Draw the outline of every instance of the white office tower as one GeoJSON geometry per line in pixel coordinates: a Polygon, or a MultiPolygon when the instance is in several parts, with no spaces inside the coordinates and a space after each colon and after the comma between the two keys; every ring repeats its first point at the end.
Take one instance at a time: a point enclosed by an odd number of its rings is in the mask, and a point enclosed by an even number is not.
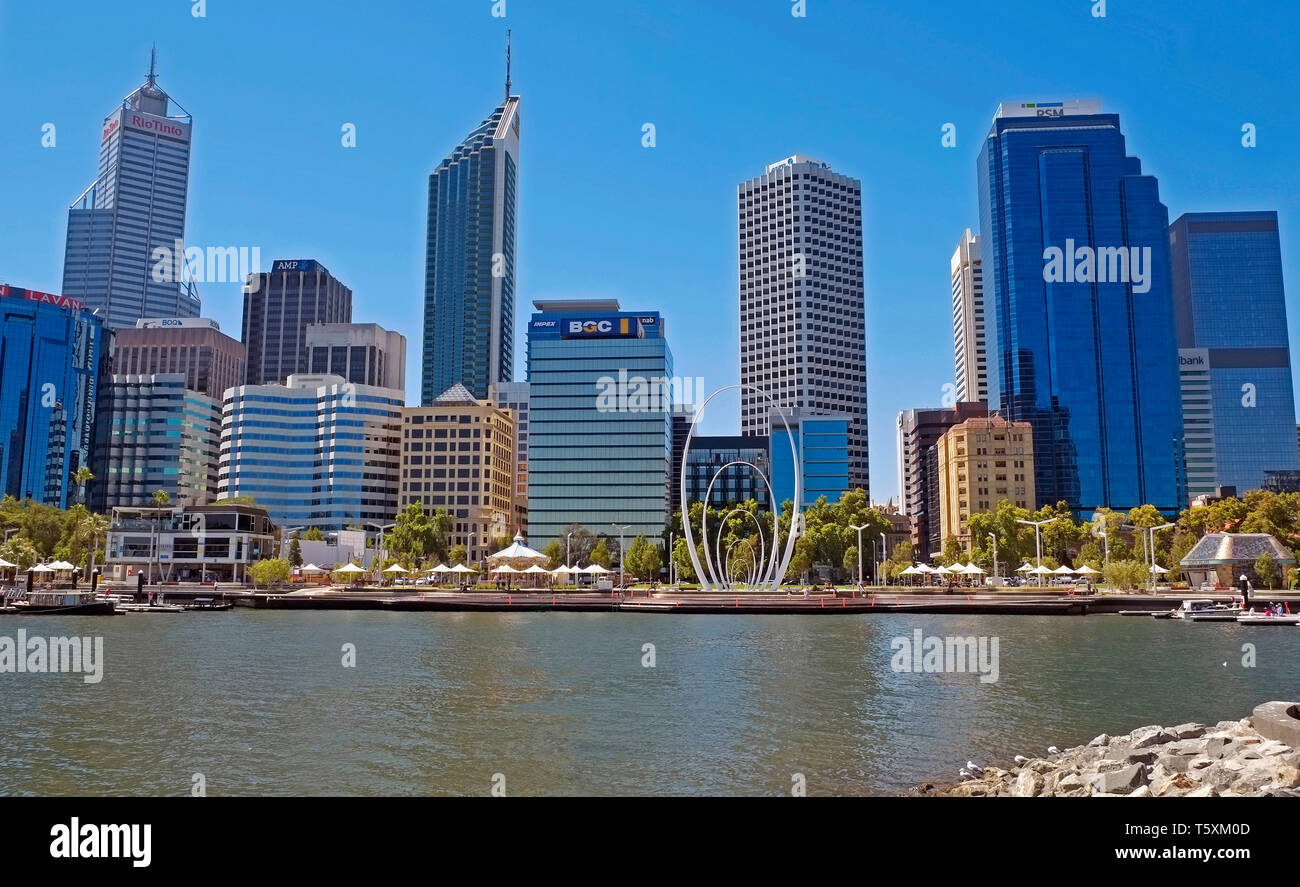
{"type": "Polygon", "coordinates": [[[96,181],[71,206],[68,220],[62,295],[81,301],[111,328],[133,327],[140,318],[198,318],[201,306],[184,269],[184,234],[193,118],[156,85],[156,65],[152,62],[146,81],[104,119],[96,181]]]}
{"type": "Polygon", "coordinates": [[[833,172],[828,164],[798,155],[767,166],[765,173],[738,186],[740,337],[741,383],[763,390],[767,398],[745,388],[741,398],[741,433],[746,436],[768,435],[770,406],[802,410],[804,415],[845,414],[852,416],[848,436],[849,486],[869,492],[861,188],[858,180],[833,172]]]}
{"type": "Polygon", "coordinates": [[[968,228],[964,232],[951,259],[951,279],[953,314],[956,402],[986,401],[988,397],[988,385],[983,286],[979,237],[968,228]]]}

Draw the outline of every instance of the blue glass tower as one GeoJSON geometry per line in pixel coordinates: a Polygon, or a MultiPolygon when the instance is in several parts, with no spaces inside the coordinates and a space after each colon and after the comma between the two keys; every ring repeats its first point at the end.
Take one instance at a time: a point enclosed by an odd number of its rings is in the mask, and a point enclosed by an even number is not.
{"type": "Polygon", "coordinates": [[[780,510],[784,502],[794,498],[794,458],[797,454],[802,475],[802,507],[808,507],[824,496],[829,503],[836,503],[850,488],[849,434],[852,417],[847,414],[809,416],[794,410],[784,423],[772,413],[771,421],[772,433],[768,439],[770,450],[771,478],[776,509],[780,510]],[[790,440],[786,431],[787,425],[795,443],[795,453],[791,453],[790,440]]]}
{"type": "Polygon", "coordinates": [[[987,327],[990,407],[1012,421],[1031,421],[1034,430],[1035,482],[1039,505],[1065,500],[1079,514],[1104,506],[1122,510],[1146,503],[1172,513],[1184,504],[1182,421],[1165,205],[1160,202],[1156,179],[1142,173],[1140,160],[1128,155],[1117,115],[1101,113],[1099,101],[1007,104],[1000,107],[977,161],[985,290],[994,317],[987,327]]]}
{"type": "Polygon", "coordinates": [[[1217,486],[1235,486],[1238,493],[1262,487],[1267,471],[1300,471],[1300,456],[1295,437],[1295,411],[1277,214],[1273,212],[1184,213],[1169,228],[1177,335],[1183,374],[1183,403],[1195,406],[1186,417],[1190,495],[1214,494],[1217,486]]]}
{"type": "Polygon", "coordinates": [[[91,460],[102,330],[100,319],[83,310],[80,302],[45,293],[0,285],[0,493],[64,508],[73,503],[70,476],[91,460]]]}
{"type": "Polygon", "coordinates": [[[658,312],[621,312],[617,300],[538,301],[528,331],[529,435],[528,529],[530,546],[540,550],[552,540],[564,541],[569,525],[577,523],[596,533],[619,537],[613,525],[630,525],[623,535],[628,544],[637,534],[657,539],[668,523],[668,477],[672,459],[671,415],[673,360],[658,312]]]}
{"type": "Polygon", "coordinates": [[[421,392],[421,405],[429,406],[440,393],[460,383],[477,399],[487,399],[491,383],[513,381],[513,359],[519,135],[519,97],[507,94],[507,99],[430,174],[429,183],[421,392]]]}

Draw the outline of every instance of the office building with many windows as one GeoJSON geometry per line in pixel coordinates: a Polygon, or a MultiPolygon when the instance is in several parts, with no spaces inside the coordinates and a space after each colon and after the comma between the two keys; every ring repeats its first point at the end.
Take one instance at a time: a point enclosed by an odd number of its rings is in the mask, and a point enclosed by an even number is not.
{"type": "MultiPolygon", "coordinates": [[[[707,501],[711,508],[721,508],[740,504],[752,499],[764,510],[769,504],[768,483],[772,482],[768,438],[752,436],[696,436],[690,440],[689,452],[685,453],[687,504],[707,501]]],[[[679,490],[679,478],[673,477],[672,485],[679,490]]]]}
{"type": "Polygon", "coordinates": [[[937,550],[941,550],[949,538],[956,538],[966,553],[971,551],[972,542],[968,521],[973,514],[995,511],[999,503],[1005,500],[1014,506],[1031,510],[1035,510],[1033,428],[1028,422],[1010,422],[995,415],[985,418],[972,418],[954,425],[942,434],[936,444],[937,471],[940,524],[937,550]]]}
{"type": "Polygon", "coordinates": [[[770,475],[776,508],[780,510],[785,502],[794,500],[796,466],[802,473],[802,508],[814,505],[820,497],[825,497],[828,503],[834,503],[853,488],[850,483],[849,433],[854,419],[851,415],[803,414],[799,409],[787,414],[784,422],[773,413],[769,446],[770,475]]]}
{"type": "Polygon", "coordinates": [[[861,182],[833,171],[827,163],[796,155],[767,166],[764,174],[741,184],[738,189],[740,338],[741,416],[741,434],[761,437],[769,434],[769,410],[775,406],[811,414],[847,414],[852,418],[849,430],[850,486],[869,491],[861,182]]]}
{"type": "Polygon", "coordinates": [[[981,252],[986,303],[992,320],[986,327],[989,361],[989,406],[1011,421],[1028,421],[1034,426],[1035,488],[1038,506],[1063,501],[1077,514],[1088,516],[1101,506],[1123,511],[1149,502],[1169,515],[1184,506],[1183,433],[1168,243],[1168,211],[1160,201],[1157,182],[1128,151],[1118,115],[1103,113],[1097,100],[1003,104],[999,108],[978,158],[981,252]]]}
{"type": "Polygon", "coordinates": [[[270,271],[250,275],[244,289],[242,338],[247,350],[245,385],[281,385],[292,375],[310,373],[306,337],[308,327],[318,324],[351,323],[353,293],[316,260],[275,260],[270,271]]]}
{"type": "Polygon", "coordinates": [[[418,502],[428,515],[444,508],[453,522],[449,546],[465,545],[469,562],[475,563],[506,546],[517,530],[513,523],[516,470],[516,421],[514,412],[475,398],[459,383],[440,395],[431,406],[403,408],[399,505],[401,509],[418,502]]]}
{"type": "Polygon", "coordinates": [[[595,533],[617,535],[614,525],[626,525],[625,539],[642,534],[657,539],[667,524],[669,466],[671,462],[671,390],[673,359],[665,335],[663,319],[657,312],[622,312],[616,300],[538,301],[528,329],[529,433],[529,545],[539,550],[552,540],[562,540],[571,525],[578,524],[595,533]]]}
{"type": "Polygon", "coordinates": [[[514,497],[514,525],[526,531],[527,523],[529,443],[529,382],[498,382],[490,386],[488,401],[500,408],[510,410],[515,419],[516,427],[515,440],[516,466],[516,479],[514,497]]]}
{"type": "Polygon", "coordinates": [[[516,268],[516,212],[519,182],[520,97],[510,95],[508,81],[505,100],[440,163],[429,176],[421,392],[421,404],[428,405],[442,392],[461,382],[476,398],[487,398],[490,384],[513,380],[514,316],[516,268]]]}
{"type": "Polygon", "coordinates": [[[1213,494],[1218,487],[1231,486],[1243,493],[1263,487],[1271,472],[1300,471],[1300,457],[1295,440],[1295,409],[1277,213],[1268,212],[1185,213],[1168,228],[1180,363],[1189,497],[1213,494]]]}
{"type": "Polygon", "coordinates": [[[966,228],[950,261],[954,340],[955,380],[955,397],[958,402],[986,401],[988,394],[988,381],[982,267],[979,237],[966,228]]]}
{"type": "Polygon", "coordinates": [[[338,376],[294,375],[283,385],[240,386],[227,391],[223,407],[219,472],[219,500],[248,496],[265,509],[279,526],[301,529],[315,527],[324,530],[363,529],[392,522],[398,500],[403,393],[397,390],[352,384],[338,376]]]}
{"type": "Polygon", "coordinates": [[[306,366],[309,373],[338,375],[355,384],[382,387],[405,391],[406,338],[399,333],[385,329],[374,323],[326,323],[309,325],[305,332],[306,366]]]}
{"type": "Polygon", "coordinates": [[[83,302],[109,328],[131,327],[140,318],[198,317],[200,305],[184,267],[184,237],[193,118],[158,86],[153,64],[145,82],[103,120],[97,178],[69,209],[63,276],[63,296],[83,302]]]}
{"type": "Polygon", "coordinates": [[[897,432],[899,511],[910,520],[912,531],[911,541],[919,557],[926,557],[934,549],[931,544],[940,538],[939,493],[935,445],[947,429],[969,418],[988,416],[987,404],[983,402],[960,402],[949,408],[908,409],[900,412],[897,419],[897,432]]]}

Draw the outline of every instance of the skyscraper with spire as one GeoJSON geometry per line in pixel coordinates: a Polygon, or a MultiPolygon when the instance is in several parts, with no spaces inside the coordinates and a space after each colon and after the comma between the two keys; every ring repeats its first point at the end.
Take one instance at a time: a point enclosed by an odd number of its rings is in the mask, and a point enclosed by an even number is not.
{"type": "Polygon", "coordinates": [[[63,296],[81,301],[109,327],[129,327],[141,318],[197,317],[201,307],[191,285],[181,280],[192,125],[192,117],[157,85],[156,51],[144,84],[128,95],[104,120],[96,181],[73,202],[69,212],[63,280],[63,296]]]}
{"type": "Polygon", "coordinates": [[[445,158],[429,176],[426,264],[421,385],[421,405],[430,406],[441,392],[460,382],[478,399],[487,399],[491,383],[512,381],[516,260],[516,216],[519,150],[519,97],[510,94],[510,50],[507,46],[505,100],[445,158]]]}

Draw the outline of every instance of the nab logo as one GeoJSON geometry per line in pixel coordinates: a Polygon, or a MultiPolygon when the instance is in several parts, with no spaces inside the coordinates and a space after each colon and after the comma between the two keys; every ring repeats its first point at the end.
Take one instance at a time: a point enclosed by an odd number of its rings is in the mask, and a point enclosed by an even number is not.
{"type": "Polygon", "coordinates": [[[602,320],[598,321],[569,321],[569,333],[584,333],[588,334],[612,332],[613,327],[611,322],[607,320],[602,320]]]}

